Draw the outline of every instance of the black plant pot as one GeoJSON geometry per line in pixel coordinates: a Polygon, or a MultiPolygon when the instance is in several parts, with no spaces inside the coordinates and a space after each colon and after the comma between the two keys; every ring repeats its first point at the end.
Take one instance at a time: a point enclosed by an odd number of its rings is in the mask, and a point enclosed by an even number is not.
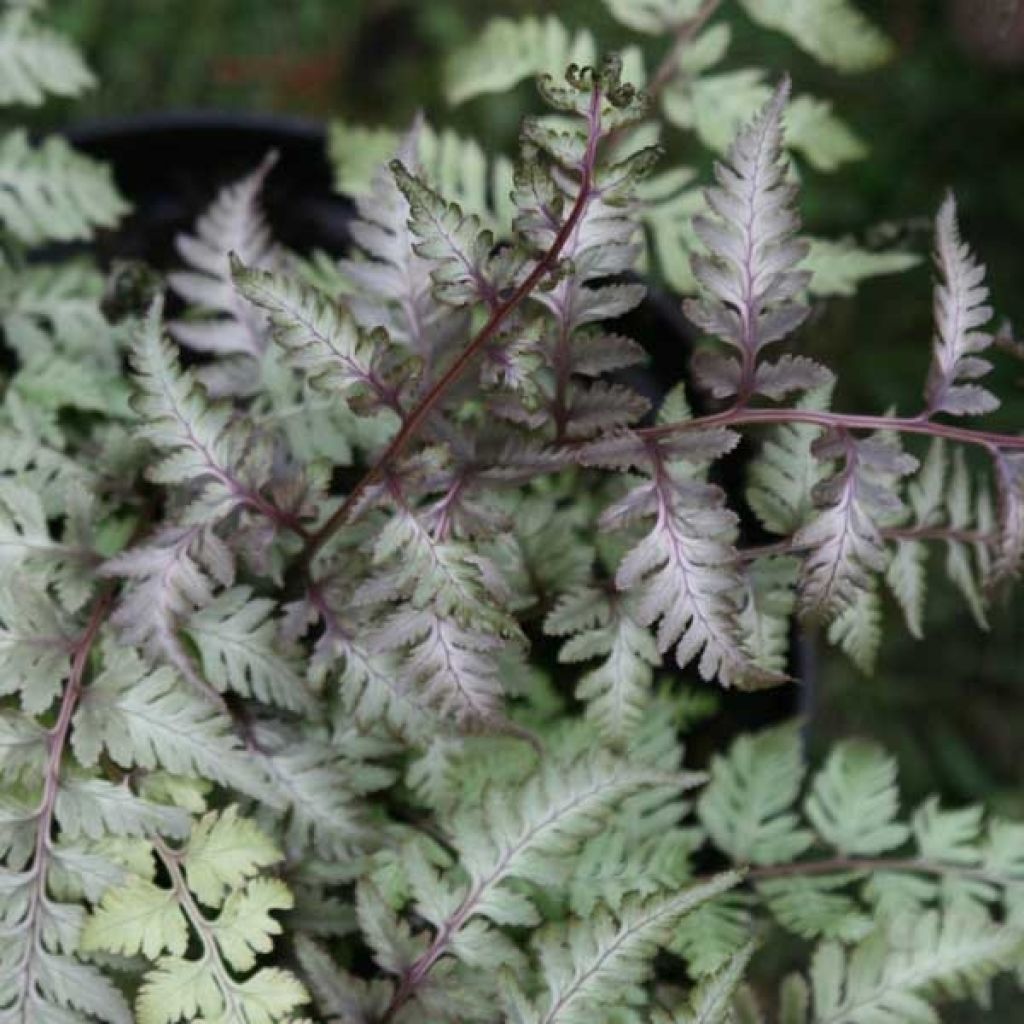
{"type": "Polygon", "coordinates": [[[270,150],[278,151],[279,162],[265,184],[264,202],[277,237],[287,246],[303,254],[317,248],[341,253],[348,245],[347,227],[354,205],[333,191],[331,170],[327,160],[325,130],[319,123],[301,118],[211,113],[170,113],[85,123],[75,126],[66,135],[81,150],[112,165],[118,185],[133,205],[133,211],[119,230],[100,240],[100,259],[137,259],[162,269],[177,263],[173,240],[178,233],[189,229],[220,187],[253,171],[270,150]]]}
{"type": "MultiPolygon", "coordinates": [[[[272,149],[280,159],[265,183],[264,205],[277,238],[299,254],[319,249],[338,256],[348,250],[353,203],[334,192],[331,170],[326,155],[326,132],[320,123],[300,118],[219,113],[171,113],[79,124],[66,133],[70,141],[83,151],[112,165],[118,185],[134,209],[118,231],[106,234],[97,245],[101,261],[134,259],[163,270],[178,265],[174,236],[189,229],[222,186],[251,172],[272,149]]],[[[650,366],[630,378],[630,383],[653,398],[663,394],[668,384],[687,377],[694,336],[675,298],[653,287],[641,307],[622,321],[623,332],[645,340],[650,356],[650,366]]],[[[725,736],[741,729],[765,725],[807,710],[813,689],[813,644],[795,634],[790,657],[791,673],[803,681],[800,687],[789,686],[753,694],[723,692],[723,714],[711,727],[712,734],[699,736],[701,748],[719,749],[725,736]]],[[[731,493],[740,493],[744,458],[742,454],[730,461],[720,482],[731,493]]],[[[748,542],[759,542],[755,524],[743,524],[748,542]]]]}

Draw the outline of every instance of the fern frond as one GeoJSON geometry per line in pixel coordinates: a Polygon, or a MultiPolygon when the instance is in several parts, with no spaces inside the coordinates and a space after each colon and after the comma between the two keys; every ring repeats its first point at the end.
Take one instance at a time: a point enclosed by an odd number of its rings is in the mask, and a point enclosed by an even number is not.
{"type": "Polygon", "coordinates": [[[831,942],[818,948],[811,967],[815,1024],[905,1024],[908,1020],[930,1022],[938,1020],[930,1005],[937,997],[958,998],[982,993],[989,980],[1011,962],[1020,949],[1020,935],[1011,929],[994,925],[985,915],[952,912],[942,917],[932,911],[916,918],[903,919],[890,938],[878,932],[848,953],[831,942]]]}
{"type": "Polygon", "coordinates": [[[383,967],[405,977],[388,1010],[393,1016],[414,994],[419,999],[419,984],[438,961],[451,955],[468,964],[495,969],[502,963],[516,963],[522,956],[490,925],[535,925],[540,919],[536,905],[514,880],[528,880],[546,887],[565,880],[571,858],[585,840],[597,834],[624,800],[644,794],[651,803],[671,800],[679,788],[695,781],[683,775],[667,776],[645,767],[634,768],[601,752],[589,753],[566,762],[564,758],[546,761],[518,787],[491,786],[480,801],[456,813],[452,820],[451,841],[460,870],[455,882],[431,869],[416,846],[404,855],[418,913],[433,924],[437,933],[430,947],[419,947],[382,907],[378,894],[362,914],[364,931],[371,926],[377,938],[371,939],[383,967]]]}
{"type": "MultiPolygon", "coordinates": [[[[500,922],[504,900],[512,901],[512,890],[497,891],[506,879],[517,877],[540,881],[558,878],[565,869],[564,858],[586,838],[596,833],[621,801],[644,788],[671,786],[672,780],[647,769],[631,769],[602,754],[580,758],[571,765],[552,764],[541,768],[522,788],[509,806],[509,795],[499,788],[489,793],[481,811],[466,811],[453,824],[453,843],[459,855],[459,862],[470,877],[474,913],[489,916],[500,922]]],[[[682,775],[675,780],[677,787],[693,781],[682,775]]]]}
{"type": "Polygon", "coordinates": [[[992,570],[992,581],[1011,579],[1017,575],[1024,560],[1024,457],[1019,453],[997,453],[994,458],[998,488],[998,544],[996,560],[992,570]]]}
{"type": "Polygon", "coordinates": [[[815,777],[805,805],[808,818],[824,841],[843,854],[873,856],[902,845],[908,837],[908,829],[895,821],[899,808],[895,760],[874,744],[855,740],[841,743],[831,751],[824,767],[815,777]]]}
{"type": "Polygon", "coordinates": [[[677,926],[669,948],[685,960],[692,975],[702,979],[719,970],[750,943],[754,927],[749,897],[741,891],[732,891],[702,906],[682,920],[677,926]]]}
{"type": "Polygon", "coordinates": [[[943,205],[936,219],[936,262],[942,278],[935,291],[935,317],[937,334],[925,394],[930,413],[944,412],[956,415],[976,415],[992,411],[1000,404],[993,394],[977,384],[962,382],[976,380],[990,370],[991,364],[976,355],[990,346],[993,336],[980,330],[992,319],[992,309],[985,305],[989,292],[985,284],[985,271],[961,240],[957,223],[955,199],[950,194],[943,205]]]}
{"type": "Polygon", "coordinates": [[[181,368],[175,353],[163,334],[161,305],[158,301],[152,308],[133,350],[133,362],[139,391],[135,403],[142,422],[139,429],[142,436],[168,454],[149,470],[150,478],[159,483],[202,483],[204,487],[201,499],[195,507],[195,514],[208,521],[223,517],[240,504],[257,503],[254,470],[258,461],[253,458],[250,433],[234,418],[231,406],[222,400],[212,401],[190,371],[181,368]]]}
{"type": "Polygon", "coordinates": [[[48,95],[74,98],[95,85],[94,77],[77,50],[64,35],[37,23],[30,11],[16,8],[4,11],[0,19],[0,104],[40,105],[48,95]]]}
{"type": "Polygon", "coordinates": [[[632,0],[605,0],[605,5],[613,16],[622,24],[636,31],[656,35],[668,33],[685,24],[697,14],[701,0],[645,0],[641,3],[637,3],[632,0]]]}
{"type": "MultiPolygon", "coordinates": [[[[351,229],[356,249],[355,257],[340,261],[339,270],[351,295],[348,304],[357,323],[366,330],[383,329],[394,346],[416,360],[409,374],[424,388],[438,370],[438,365],[457,354],[465,327],[464,312],[434,299],[431,264],[415,251],[416,240],[411,230],[410,205],[387,165],[379,168],[368,193],[357,200],[358,217],[351,229]]],[[[460,145],[460,139],[442,135],[439,140],[419,118],[397,149],[397,158],[410,170],[442,190],[442,194],[452,194],[475,215],[489,219],[482,194],[486,187],[480,152],[460,145]],[[468,163],[478,169],[460,176],[451,169],[468,163]]]]}
{"type": "Polygon", "coordinates": [[[62,779],[55,802],[55,819],[64,836],[72,840],[81,839],[100,840],[106,836],[137,837],[159,834],[178,839],[187,833],[190,820],[188,814],[180,808],[136,796],[126,783],[117,784],[98,778],[82,778],[69,775],[62,779]]]}
{"type": "Polygon", "coordinates": [[[862,940],[873,929],[873,920],[848,893],[844,892],[857,877],[853,872],[830,874],[818,874],[813,876],[767,879],[757,884],[758,896],[763,899],[766,908],[783,928],[805,939],[823,938],[851,942],[862,940]]]}
{"type": "Polygon", "coordinates": [[[370,623],[353,608],[345,606],[343,612],[338,611],[327,596],[320,595],[316,610],[323,620],[324,634],[317,645],[311,667],[311,680],[318,688],[338,662],[337,689],[345,716],[367,730],[378,723],[417,746],[431,735],[437,725],[434,714],[402,677],[400,661],[397,656],[371,650],[366,638],[370,631],[370,623]]]}
{"type": "MultiPolygon", "coordinates": [[[[923,636],[923,620],[926,580],[927,547],[921,540],[901,537],[896,539],[896,550],[886,572],[886,582],[902,609],[910,632],[917,640],[923,636]]],[[[943,521],[943,506],[947,497],[948,457],[944,440],[936,439],[932,444],[919,472],[908,486],[908,495],[917,527],[927,528],[943,521]]]]}
{"type": "Polygon", "coordinates": [[[677,661],[682,668],[699,656],[699,672],[704,679],[718,678],[724,685],[754,686],[772,682],[776,678],[756,667],[744,648],[738,620],[743,597],[743,583],[735,567],[736,518],[724,506],[724,497],[718,488],[689,480],[678,468],[662,466],[652,480],[641,485],[604,516],[608,526],[639,515],[655,515],[654,528],[624,556],[616,573],[616,584],[622,591],[636,591],[635,616],[643,626],[659,621],[658,648],[663,651],[675,646],[677,661]]]}
{"type": "Polygon", "coordinates": [[[367,335],[360,331],[352,317],[324,294],[289,277],[245,266],[235,258],[232,263],[232,274],[236,288],[245,299],[268,314],[275,342],[282,350],[285,364],[305,374],[313,385],[352,402],[363,398],[398,411],[397,391],[389,380],[390,363],[385,339],[378,334],[367,335]]]}
{"type": "Polygon", "coordinates": [[[72,747],[79,762],[88,767],[96,764],[102,751],[123,768],[163,769],[182,776],[197,775],[214,779],[246,792],[253,790],[253,768],[240,746],[229,719],[196,695],[185,689],[168,667],[152,671],[131,648],[108,648],[105,653],[104,669],[85,690],[73,720],[72,747]]]}
{"type": "Polygon", "coordinates": [[[380,1019],[385,1011],[390,991],[385,982],[368,983],[341,970],[321,947],[309,939],[300,935],[296,943],[296,952],[317,1004],[322,1012],[342,1021],[357,1024],[380,1019]]]}
{"type": "Polygon", "coordinates": [[[689,883],[692,877],[691,857],[703,840],[698,830],[691,827],[666,827],[662,815],[657,810],[651,815],[627,814],[585,843],[573,872],[569,896],[570,908],[580,917],[589,918],[600,906],[617,913],[630,897],[646,899],[660,892],[675,891],[689,883]]]}
{"type": "Polygon", "coordinates": [[[103,291],[103,277],[86,263],[71,262],[63,265],[35,265],[5,267],[0,277],[0,313],[6,342],[15,349],[24,367],[60,356],[75,359],[78,370],[92,369],[106,371],[120,383],[120,352],[100,307],[103,291]]]}
{"type": "Polygon", "coordinates": [[[243,817],[234,805],[221,812],[209,812],[194,827],[182,855],[182,863],[190,888],[206,906],[220,907],[229,893],[257,875],[260,870],[278,862],[282,855],[268,836],[250,819],[243,817]]]}
{"type": "Polygon", "coordinates": [[[581,66],[595,63],[595,43],[589,32],[583,31],[572,34],[553,15],[544,18],[530,17],[517,21],[505,18],[497,18],[490,21],[479,38],[451,55],[446,66],[445,91],[449,103],[456,105],[482,94],[505,91],[525,79],[543,72],[559,74],[570,64],[581,66]]]}
{"type": "Polygon", "coordinates": [[[811,846],[814,837],[800,823],[795,807],[803,779],[804,769],[798,729],[791,724],[754,734],[741,736],[726,755],[717,755],[712,759],[710,779],[697,803],[699,820],[717,846],[727,852],[737,864],[772,864],[794,859],[811,846]]]}
{"type": "Polygon", "coordinates": [[[649,631],[638,624],[631,611],[629,600],[588,588],[565,595],[546,620],[545,628],[548,633],[565,632],[563,624],[579,624],[570,630],[575,634],[564,643],[559,653],[559,661],[570,663],[602,657],[601,665],[588,671],[577,684],[576,696],[588,703],[587,715],[593,718],[604,736],[614,742],[621,741],[633,732],[640,721],[651,691],[654,668],[660,664],[660,656],[649,631]]]}
{"type": "MultiPolygon", "coordinates": [[[[981,533],[989,533],[993,524],[987,489],[980,487],[975,495],[963,450],[958,449],[953,452],[952,469],[946,495],[945,505],[950,527],[965,530],[977,525],[981,533]]],[[[970,545],[952,537],[947,542],[946,572],[950,580],[962,593],[978,625],[983,629],[988,629],[985,598],[979,580],[990,576],[989,552],[984,545],[974,545],[974,559],[970,545]]]]}
{"type": "Polygon", "coordinates": [[[904,509],[894,485],[917,467],[917,461],[880,439],[855,440],[849,434],[834,434],[823,437],[815,446],[815,454],[822,459],[845,459],[843,467],[834,477],[817,487],[814,497],[826,508],[797,532],[794,543],[811,548],[802,573],[800,589],[802,603],[805,609],[835,618],[869,589],[872,573],[885,570],[888,556],[880,531],[880,523],[898,519],[904,509]]]}
{"type": "Polygon", "coordinates": [[[403,688],[417,695],[430,709],[467,727],[492,724],[500,720],[504,694],[496,655],[510,642],[499,634],[447,617],[431,607],[421,609],[411,608],[399,609],[384,620],[373,640],[373,648],[381,653],[402,652],[403,656],[398,678],[403,688]]]}
{"type": "Polygon", "coordinates": [[[60,692],[70,670],[69,656],[73,635],[70,623],[44,592],[29,581],[15,577],[0,588],[0,695],[20,691],[21,708],[28,714],[38,714],[49,708],[60,692]]]}
{"type": "Polygon", "coordinates": [[[482,229],[479,218],[473,214],[464,214],[458,204],[450,202],[410,172],[399,159],[390,164],[397,183],[409,204],[411,232],[417,240],[413,251],[432,266],[433,293],[438,300],[456,306],[482,301],[493,306],[497,301],[497,294],[504,284],[499,268],[491,256],[494,245],[494,236],[490,231],[482,229]]]}
{"type": "MultiPolygon", "coordinates": [[[[828,464],[815,457],[813,451],[814,444],[821,435],[821,428],[805,423],[787,423],[773,428],[751,465],[746,490],[746,499],[765,528],[786,537],[791,535],[808,521],[814,509],[814,488],[828,476],[828,464]]],[[[798,409],[827,410],[832,388],[820,388],[801,396],[798,409]]]]}
{"type": "Polygon", "coordinates": [[[827,634],[829,642],[839,647],[866,676],[873,674],[883,634],[883,617],[881,600],[877,583],[872,580],[852,594],[849,600],[837,613],[829,624],[827,634]]]}
{"type": "Polygon", "coordinates": [[[16,130],[0,138],[0,225],[26,245],[38,245],[48,241],[68,242],[91,239],[99,228],[113,228],[130,209],[115,188],[109,169],[77,153],[61,139],[51,138],[34,148],[24,131],[16,130]]]}
{"type": "Polygon", "coordinates": [[[238,355],[259,359],[266,345],[266,320],[239,297],[232,280],[230,258],[232,254],[246,265],[267,271],[277,270],[284,256],[274,239],[260,204],[260,199],[266,180],[276,164],[276,154],[270,153],[255,172],[223,188],[196,224],[195,235],[178,235],[176,246],[188,269],[173,272],[167,277],[170,287],[186,301],[205,314],[201,319],[181,319],[169,324],[171,335],[181,344],[194,350],[223,356],[238,355]]]}
{"type": "Polygon", "coordinates": [[[254,728],[255,743],[261,754],[261,763],[282,801],[282,810],[268,810],[267,819],[279,820],[282,843],[290,859],[297,859],[311,852],[327,861],[342,861],[373,845],[374,835],[362,797],[367,792],[383,788],[393,780],[391,773],[359,757],[345,756],[344,737],[325,738],[298,734],[295,730],[264,725],[254,728]]]}
{"type": "Polygon", "coordinates": [[[832,374],[805,358],[758,364],[762,348],[787,336],[806,319],[808,309],[795,300],[806,287],[810,274],[797,268],[807,253],[807,245],[795,237],[800,222],[791,207],[796,187],[786,182],[782,153],[782,117],[790,90],[785,81],[758,115],[738,136],[729,153],[729,163],[715,166],[719,185],[706,193],[706,200],[717,218],[697,217],[693,227],[711,254],[693,258],[694,275],[709,294],[707,298],[687,301],[686,312],[694,324],[735,348],[740,358],[711,356],[701,359],[694,366],[717,398],[761,392],[777,399],[789,391],[824,386],[832,374]]]}
{"type": "Polygon", "coordinates": [[[789,659],[790,643],[790,620],[796,604],[795,586],[799,569],[799,561],[786,557],[757,559],[746,571],[746,600],[738,619],[748,651],[755,665],[765,672],[780,678],[785,676],[789,659]]]}
{"type": "Polygon", "coordinates": [[[739,0],[752,19],[769,28],[773,28],[791,37],[800,47],[820,61],[846,72],[866,71],[882,63],[892,54],[892,45],[885,35],[861,14],[851,0],[739,0]]]}
{"type": "Polygon", "coordinates": [[[210,813],[197,825],[190,840],[180,852],[157,840],[153,847],[172,884],[166,889],[138,876],[123,887],[109,891],[85,927],[84,948],[138,955],[156,962],[143,981],[135,1006],[139,1024],[172,1024],[180,1020],[246,1022],[250,1024],[284,1024],[294,1010],[309,1000],[302,984],[289,972],[268,966],[255,971],[257,954],[269,953],[282,927],[270,914],[292,908],[292,895],[280,880],[255,876],[281,856],[255,826],[231,808],[220,814],[210,813]],[[186,959],[190,936],[200,946],[200,957],[186,959]],[[220,908],[214,919],[201,906],[220,908]]]}
{"type": "Polygon", "coordinates": [[[691,995],[685,1007],[670,1013],[656,1009],[652,1024],[731,1024],[733,998],[754,952],[754,944],[749,944],[730,958],[726,964],[701,981],[691,995]]]}
{"type": "Polygon", "coordinates": [[[231,691],[294,711],[311,710],[315,702],[306,682],[298,672],[293,651],[284,641],[273,615],[274,603],[268,599],[254,598],[249,587],[232,587],[211,600],[205,601],[184,625],[198,650],[205,679],[219,693],[231,691]]]}
{"type": "Polygon", "coordinates": [[[129,549],[109,560],[102,568],[104,575],[131,581],[121,597],[112,619],[128,643],[141,647],[152,659],[164,659],[200,692],[215,693],[196,669],[178,634],[186,619],[196,611],[212,602],[214,597],[214,580],[228,587],[233,582],[235,569],[233,552],[212,532],[199,527],[168,529],[157,534],[150,543],[129,549]]]}
{"type": "Polygon", "coordinates": [[[46,510],[36,493],[15,480],[0,477],[0,565],[7,573],[22,568],[48,567],[53,561],[61,559],[62,546],[51,537],[47,522],[46,510]]]}
{"type": "Polygon", "coordinates": [[[500,607],[506,589],[496,565],[462,541],[436,539],[417,513],[399,500],[395,512],[379,532],[373,547],[373,561],[383,569],[356,592],[355,601],[372,601],[400,596],[408,597],[414,607],[433,606],[444,616],[503,635],[514,636],[519,632],[514,622],[500,607]]]}
{"type": "Polygon", "coordinates": [[[649,976],[652,960],[657,948],[668,943],[675,925],[688,914],[736,885],[742,876],[727,871],[711,880],[674,894],[624,908],[617,921],[604,913],[568,929],[564,937],[546,939],[540,950],[546,993],[532,1006],[520,993],[510,993],[509,1010],[511,1019],[519,1024],[584,1024],[593,1020],[595,1011],[606,1012],[611,1008],[634,1008],[647,1002],[642,986],[649,976]]]}

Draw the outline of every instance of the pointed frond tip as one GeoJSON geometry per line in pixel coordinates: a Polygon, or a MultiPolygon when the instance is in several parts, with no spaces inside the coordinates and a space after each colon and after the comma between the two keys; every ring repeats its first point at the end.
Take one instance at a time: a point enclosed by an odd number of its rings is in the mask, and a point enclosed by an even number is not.
{"type": "Polygon", "coordinates": [[[407,169],[402,160],[394,159],[389,165],[397,183],[409,205],[410,214],[409,227],[416,240],[412,250],[430,265],[435,297],[441,301],[457,307],[481,301],[492,307],[497,303],[497,297],[507,275],[502,272],[502,258],[493,256],[494,238],[492,231],[482,228],[479,216],[471,213],[465,214],[457,203],[449,202],[435,190],[407,169]]]}
{"type": "Polygon", "coordinates": [[[992,318],[992,308],[986,304],[990,293],[985,283],[985,267],[978,262],[960,236],[955,198],[950,192],[936,217],[935,261],[941,278],[935,289],[934,310],[936,333],[933,356],[925,392],[929,413],[943,412],[954,415],[977,415],[992,411],[1000,404],[991,392],[975,382],[991,369],[991,363],[977,355],[992,345],[993,335],[982,330],[992,318]]]}
{"type": "Polygon", "coordinates": [[[737,136],[724,163],[715,164],[718,184],[704,194],[712,215],[696,216],[693,229],[708,251],[693,257],[693,272],[705,294],[701,299],[686,301],[685,310],[695,325],[734,348],[736,355],[727,356],[704,354],[694,367],[699,379],[718,397],[761,393],[773,398],[824,385],[832,378],[829,372],[809,359],[786,357],[774,363],[761,362],[761,349],[786,337],[806,319],[809,309],[800,299],[810,283],[811,273],[799,267],[809,252],[809,244],[797,236],[800,224],[794,205],[797,189],[788,179],[783,150],[783,115],[790,92],[789,80],[784,78],[764,108],[737,136]]]}

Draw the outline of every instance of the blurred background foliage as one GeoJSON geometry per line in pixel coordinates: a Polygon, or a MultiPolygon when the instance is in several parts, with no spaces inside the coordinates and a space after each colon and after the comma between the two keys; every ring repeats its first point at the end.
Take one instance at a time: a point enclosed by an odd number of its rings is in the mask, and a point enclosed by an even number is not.
{"type": "MultiPolygon", "coordinates": [[[[605,49],[623,44],[622,33],[596,0],[124,0],[54,0],[55,19],[82,44],[101,78],[101,87],[72,109],[74,118],[110,117],[187,107],[292,114],[402,127],[422,108],[430,120],[476,138],[490,150],[512,151],[519,117],[536,106],[530,86],[474,100],[451,112],[442,95],[444,56],[473,37],[490,16],[556,13],[567,25],[590,28],[605,49]]],[[[861,0],[860,7],[892,36],[897,54],[885,68],[863,75],[839,76],[810,61],[785,40],[735,17],[735,61],[792,73],[797,86],[829,99],[871,147],[867,158],[827,177],[806,173],[803,208],[813,233],[899,240],[926,255],[932,215],[948,186],[957,191],[965,234],[990,267],[995,303],[1001,314],[1024,326],[1024,5],[1016,0],[861,0]]],[[[876,736],[899,752],[910,795],[940,786],[951,799],[984,799],[1024,812],[1021,725],[1024,708],[1024,603],[1018,598],[995,609],[990,634],[979,632],[958,598],[944,593],[936,570],[927,640],[914,642],[901,627],[890,630],[875,678],[866,678],[818,643],[817,684],[809,697],[815,746],[854,731],[876,736]]],[[[917,406],[931,339],[931,286],[928,260],[908,274],[866,283],[856,299],[831,301],[808,333],[808,344],[841,375],[837,407],[876,411],[892,406],[908,412],[917,406]]],[[[703,161],[674,130],[668,137],[672,163],[703,161]]],[[[1024,423],[1024,400],[1009,400],[996,418],[1003,428],[1024,423]]],[[[661,58],[668,41],[647,40],[649,68],[661,58]]],[[[1007,378],[1024,377],[1024,364],[1008,367],[1007,378]]]]}

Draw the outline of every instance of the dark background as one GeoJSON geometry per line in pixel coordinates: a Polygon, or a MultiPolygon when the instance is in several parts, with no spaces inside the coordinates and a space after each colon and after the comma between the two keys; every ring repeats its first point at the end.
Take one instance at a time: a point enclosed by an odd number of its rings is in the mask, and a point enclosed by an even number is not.
{"type": "MultiPolygon", "coordinates": [[[[597,0],[291,0],[53,0],[56,21],[82,44],[102,82],[83,102],[48,107],[45,124],[66,126],[78,119],[188,109],[277,112],[401,127],[421,108],[434,123],[450,125],[495,150],[512,151],[519,116],[537,106],[529,83],[509,94],[479,98],[452,112],[444,103],[440,77],[445,54],[474,35],[489,16],[556,12],[568,25],[589,27],[606,49],[637,39],[615,25],[597,0]]],[[[865,236],[884,229],[926,255],[930,219],[948,186],[957,190],[965,234],[990,267],[995,303],[1000,313],[1024,325],[1024,258],[1024,11],[1015,0],[862,0],[860,6],[895,39],[897,54],[887,67],[860,76],[840,76],[809,61],[784,38],[753,27],[732,12],[736,37],[730,66],[757,65],[792,73],[799,89],[828,97],[871,147],[869,158],[829,176],[806,173],[803,208],[814,233],[865,236]]],[[[1024,693],[1024,604],[1018,599],[993,611],[991,634],[979,633],[958,599],[942,582],[942,553],[935,551],[926,642],[909,640],[892,607],[887,610],[888,633],[874,678],[865,678],[830,651],[821,650],[811,732],[816,746],[858,730],[894,746],[901,759],[908,798],[937,788],[951,800],[983,799],[1022,812],[1021,710],[1024,693]]],[[[837,407],[867,412],[916,407],[931,341],[931,286],[927,259],[915,272],[866,284],[857,299],[830,302],[806,342],[840,373],[837,407]]],[[[672,132],[669,160],[707,165],[707,157],[679,132],[672,132]]],[[[1024,421],[1024,401],[1016,396],[992,420],[1010,429],[1024,421]]],[[[1024,374],[1024,365],[1001,370],[1005,395],[1024,374]]],[[[648,67],[655,65],[668,44],[650,38],[648,67]]]]}

